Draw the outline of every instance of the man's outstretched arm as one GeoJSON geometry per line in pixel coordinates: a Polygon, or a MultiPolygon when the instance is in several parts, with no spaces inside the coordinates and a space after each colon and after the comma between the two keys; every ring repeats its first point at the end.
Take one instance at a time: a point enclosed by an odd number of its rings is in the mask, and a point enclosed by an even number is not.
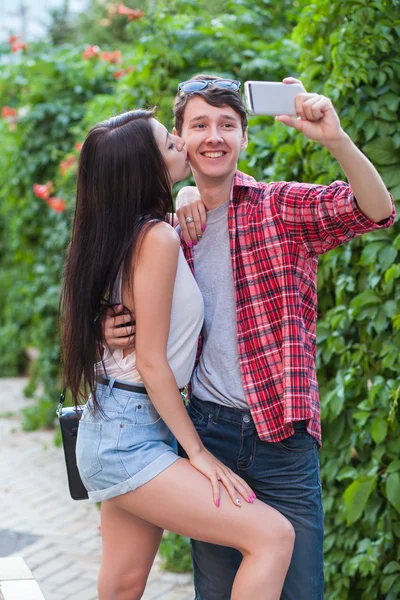
{"type": "MultiPolygon", "coordinates": [[[[371,221],[378,223],[390,217],[392,213],[392,204],[390,195],[382,179],[373,165],[367,158],[355,145],[341,127],[339,118],[331,102],[327,97],[316,94],[297,94],[296,99],[296,107],[297,117],[281,115],[275,119],[302,132],[307,137],[324,145],[342,167],[360,209],[371,221]]],[[[288,84],[299,81],[293,78],[288,78],[283,81],[288,84]]]]}

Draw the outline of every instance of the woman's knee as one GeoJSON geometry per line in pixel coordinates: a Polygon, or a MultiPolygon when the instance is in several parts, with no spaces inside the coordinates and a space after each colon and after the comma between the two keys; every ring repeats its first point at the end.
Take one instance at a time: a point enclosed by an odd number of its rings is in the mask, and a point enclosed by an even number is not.
{"type": "Polygon", "coordinates": [[[108,572],[103,574],[100,572],[98,583],[99,600],[140,600],[142,597],[145,590],[147,579],[147,573],[142,573],[136,570],[135,572],[120,574],[108,572]]]}
{"type": "Polygon", "coordinates": [[[278,548],[280,547],[285,552],[292,554],[295,541],[295,530],[293,526],[289,520],[285,517],[283,515],[279,515],[279,523],[277,526],[278,531],[277,534],[277,540],[278,548]]]}
{"type": "Polygon", "coordinates": [[[247,548],[245,548],[245,553],[263,552],[264,550],[276,552],[283,555],[292,554],[295,540],[295,531],[293,526],[289,520],[277,511],[271,515],[271,512],[266,520],[257,520],[254,527],[250,530],[250,534],[247,543],[247,548]]]}

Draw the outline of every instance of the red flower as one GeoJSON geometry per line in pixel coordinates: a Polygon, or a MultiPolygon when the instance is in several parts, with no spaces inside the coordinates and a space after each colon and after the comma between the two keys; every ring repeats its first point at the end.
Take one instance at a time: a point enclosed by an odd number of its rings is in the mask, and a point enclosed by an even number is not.
{"type": "Polygon", "coordinates": [[[47,203],[50,208],[56,212],[64,212],[66,207],[65,201],[62,198],[58,197],[50,197],[52,198],[48,198],[47,203]]]}
{"type": "Polygon", "coordinates": [[[116,51],[110,52],[104,52],[101,56],[102,60],[110,62],[110,64],[121,62],[122,58],[121,52],[117,50],[116,51]]]}
{"type": "Polygon", "coordinates": [[[1,112],[1,117],[4,118],[13,117],[17,115],[17,111],[14,109],[8,106],[3,106],[1,112]]]}
{"type": "Polygon", "coordinates": [[[47,201],[48,200],[53,189],[53,185],[51,181],[50,181],[45,184],[40,184],[36,183],[33,185],[33,189],[34,193],[37,197],[47,201]]]}
{"type": "Polygon", "coordinates": [[[11,35],[8,40],[8,43],[11,45],[18,41],[19,37],[20,36],[11,35]]]}
{"type": "Polygon", "coordinates": [[[81,148],[82,150],[83,143],[79,142],[77,143],[76,143],[74,147],[76,151],[80,152],[81,148]]]}
{"type": "Polygon", "coordinates": [[[83,55],[82,54],[84,60],[87,60],[98,56],[100,52],[100,50],[99,46],[95,45],[90,45],[84,50],[83,55]]]}
{"type": "Polygon", "coordinates": [[[131,66],[124,69],[116,71],[113,75],[115,79],[118,79],[130,72],[131,72],[136,68],[133,66],[131,66]]]}
{"type": "Polygon", "coordinates": [[[66,160],[61,162],[60,165],[60,169],[63,176],[67,173],[68,169],[72,166],[75,161],[75,156],[73,155],[69,155],[66,159],[66,160]]]}
{"type": "Polygon", "coordinates": [[[129,21],[135,20],[139,19],[143,17],[145,13],[140,10],[141,9],[135,8],[137,9],[132,9],[127,7],[123,4],[119,4],[118,7],[118,14],[128,16],[129,21]]]}
{"type": "Polygon", "coordinates": [[[24,50],[27,49],[28,45],[25,43],[17,40],[11,44],[11,49],[14,54],[20,50],[24,50]]]}

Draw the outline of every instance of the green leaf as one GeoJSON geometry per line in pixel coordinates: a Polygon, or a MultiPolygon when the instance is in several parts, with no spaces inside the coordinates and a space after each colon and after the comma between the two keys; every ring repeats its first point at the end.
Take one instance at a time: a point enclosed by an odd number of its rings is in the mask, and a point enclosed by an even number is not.
{"type": "Polygon", "coordinates": [[[376,241],[368,243],[364,246],[359,263],[361,265],[367,265],[375,263],[377,256],[378,252],[385,248],[386,246],[385,242],[381,241],[376,241]]]}
{"type": "Polygon", "coordinates": [[[369,418],[370,414],[369,412],[361,411],[357,412],[356,412],[352,415],[354,419],[362,421],[362,420],[366,420],[369,418]]]}
{"type": "Polygon", "coordinates": [[[384,277],[386,283],[389,284],[395,280],[396,279],[400,277],[400,265],[395,264],[397,265],[393,265],[385,272],[384,277]]]}
{"type": "Polygon", "coordinates": [[[376,132],[378,124],[379,123],[375,120],[371,120],[367,122],[366,122],[363,128],[363,130],[365,137],[366,141],[367,141],[371,140],[374,136],[376,132]]]}
{"type": "Polygon", "coordinates": [[[337,475],[336,478],[339,482],[345,479],[355,479],[358,475],[358,470],[353,467],[347,466],[343,468],[342,468],[337,475]]]}
{"type": "Polygon", "coordinates": [[[376,417],[372,422],[371,429],[371,433],[372,437],[376,444],[380,444],[386,437],[388,429],[388,425],[386,420],[376,417]]]}
{"type": "Polygon", "coordinates": [[[393,165],[380,169],[380,173],[387,187],[390,189],[400,184],[400,163],[393,165]]]}
{"type": "Polygon", "coordinates": [[[380,101],[384,103],[390,111],[397,111],[399,104],[399,96],[396,94],[392,93],[388,93],[382,96],[381,95],[380,101]]]}
{"type": "Polygon", "coordinates": [[[389,300],[385,302],[384,306],[385,314],[390,318],[397,314],[397,304],[394,300],[389,300]]]}
{"type": "Polygon", "coordinates": [[[374,319],[372,323],[375,330],[378,333],[382,332],[387,326],[387,317],[385,311],[382,309],[380,309],[374,319]]]}
{"type": "Polygon", "coordinates": [[[363,476],[356,480],[347,487],[343,495],[346,510],[347,524],[350,525],[360,518],[365,508],[369,497],[376,485],[376,476],[363,476]]]}
{"type": "Polygon", "coordinates": [[[383,271],[385,271],[392,265],[396,258],[397,254],[397,250],[391,246],[387,246],[379,252],[378,259],[379,263],[383,271]]]}
{"type": "Polygon", "coordinates": [[[387,594],[397,579],[399,575],[391,575],[383,578],[381,586],[381,590],[382,594],[387,594]]]}
{"type": "Polygon", "coordinates": [[[394,200],[396,201],[400,200],[400,185],[396,185],[396,186],[391,188],[390,191],[392,195],[394,200]]]}
{"type": "Polygon", "coordinates": [[[330,335],[330,327],[327,325],[323,323],[318,323],[317,326],[317,343],[319,344],[326,340],[330,335]]]}
{"type": "Polygon", "coordinates": [[[384,138],[377,138],[368,143],[364,146],[363,150],[373,163],[386,166],[389,165],[393,165],[400,162],[400,153],[396,150],[393,142],[391,138],[388,137],[384,138]]]}
{"type": "Polygon", "coordinates": [[[380,303],[380,298],[376,293],[371,290],[366,290],[356,296],[351,300],[350,305],[353,308],[358,309],[368,305],[374,305],[380,303]]]}
{"type": "Polygon", "coordinates": [[[394,473],[391,473],[388,477],[386,481],[386,495],[389,501],[394,507],[396,511],[400,513],[400,475],[399,471],[394,473]]]}
{"type": "Polygon", "coordinates": [[[390,574],[400,571],[400,563],[396,561],[392,561],[388,563],[383,570],[383,573],[386,574],[390,574]]]}
{"type": "Polygon", "coordinates": [[[389,474],[400,470],[400,459],[399,459],[392,461],[388,466],[386,470],[386,473],[389,474]]]}

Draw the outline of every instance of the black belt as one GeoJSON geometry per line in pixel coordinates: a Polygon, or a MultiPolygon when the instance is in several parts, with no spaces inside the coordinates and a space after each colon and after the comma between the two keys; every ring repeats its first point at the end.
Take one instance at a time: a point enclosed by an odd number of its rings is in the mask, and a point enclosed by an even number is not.
{"type": "MultiPolygon", "coordinates": [[[[113,387],[123,390],[128,391],[135,392],[133,393],[148,394],[144,386],[138,386],[133,384],[123,383],[115,380],[113,387]]],[[[96,378],[97,382],[103,385],[109,385],[110,381],[107,377],[100,376],[96,378]]]]}

